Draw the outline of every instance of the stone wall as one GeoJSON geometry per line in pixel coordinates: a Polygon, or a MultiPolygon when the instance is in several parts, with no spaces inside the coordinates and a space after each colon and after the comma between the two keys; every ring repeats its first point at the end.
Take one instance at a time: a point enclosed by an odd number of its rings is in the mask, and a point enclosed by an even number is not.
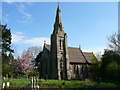
{"type": "Polygon", "coordinates": [[[71,79],[76,79],[85,80],[86,77],[87,79],[88,75],[88,69],[86,64],[70,64],[70,71],[71,77],[70,75],[71,79]]]}

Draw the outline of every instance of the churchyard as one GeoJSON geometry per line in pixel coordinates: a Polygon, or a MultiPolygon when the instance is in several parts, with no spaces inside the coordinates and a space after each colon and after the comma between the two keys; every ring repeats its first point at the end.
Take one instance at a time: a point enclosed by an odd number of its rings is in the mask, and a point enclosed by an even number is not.
{"type": "MultiPolygon", "coordinates": [[[[91,80],[83,80],[83,81],[79,79],[75,80],[70,79],[70,80],[51,80],[47,78],[47,80],[38,78],[35,78],[36,77],[40,77],[41,73],[39,69],[40,67],[39,62],[40,64],[40,61],[33,58],[34,56],[31,55],[32,51],[40,49],[35,47],[33,47],[31,49],[29,48],[21,54],[23,55],[19,58],[15,59],[13,54],[12,52],[13,50],[8,49],[8,51],[6,52],[7,48],[6,50],[5,48],[4,54],[2,51],[2,80],[0,81],[1,85],[1,87],[3,90],[7,88],[13,89],[16,88],[22,88],[20,89],[27,88],[25,89],[30,88],[68,88],[120,88],[120,77],[119,79],[120,71],[120,56],[119,51],[109,50],[109,49],[104,51],[104,53],[101,57],[101,60],[94,63],[89,67],[89,70],[91,70],[92,76],[91,80]],[[7,55],[6,53],[7,53],[9,52],[11,52],[7,55]],[[34,80],[33,78],[34,77],[34,80]]],[[[10,30],[6,29],[5,28],[6,33],[8,30],[10,33],[10,30]]],[[[10,48],[10,43],[9,46],[10,48]]],[[[4,27],[6,27],[5,25],[4,27]]],[[[4,29],[3,30],[4,32],[4,29]]]]}
{"type": "Polygon", "coordinates": [[[120,88],[120,85],[118,84],[113,83],[109,83],[99,82],[101,83],[89,81],[72,80],[50,80],[40,79],[34,78],[34,81],[31,77],[31,79],[25,78],[17,79],[13,78],[11,79],[6,79],[2,81],[2,90],[7,89],[19,89],[17,88],[21,89],[36,88],[58,88],[60,89],[65,88],[63,89],[72,88],[120,88]],[[3,83],[7,83],[6,84],[3,88],[3,83]],[[7,82],[9,82],[9,86],[8,87],[7,82]]]}
{"type": "MultiPolygon", "coordinates": [[[[51,34],[51,45],[47,45],[44,41],[44,47],[42,51],[42,48],[37,46],[33,46],[29,47],[24,50],[23,49],[25,42],[28,41],[32,41],[28,39],[29,40],[24,41],[23,35],[18,37],[23,37],[19,40],[15,39],[17,43],[22,45],[20,55],[17,51],[16,48],[12,48],[12,43],[14,47],[14,43],[12,41],[13,37],[11,36],[14,35],[10,30],[16,28],[17,25],[13,23],[14,27],[9,26],[11,24],[3,23],[4,24],[3,26],[0,22],[0,32],[2,32],[1,38],[0,38],[2,42],[1,43],[0,45],[2,49],[0,52],[0,64],[2,63],[0,72],[2,72],[2,80],[0,80],[0,89],[4,90],[8,89],[12,90],[14,89],[25,90],[32,89],[32,90],[40,88],[55,88],[64,89],[75,88],[79,89],[84,88],[96,88],[100,89],[105,88],[114,88],[117,90],[120,88],[120,34],[118,33],[114,34],[114,33],[110,36],[108,40],[109,42],[108,47],[110,48],[105,49],[104,47],[104,51],[103,54],[99,53],[94,56],[93,52],[91,53],[81,51],[81,47],[78,48],[68,47],[67,38],[67,33],[64,32],[64,26],[62,22],[60,6],[58,3],[58,7],[56,11],[56,17],[55,21],[53,34],[51,34]],[[9,27],[7,27],[8,24],[9,27]],[[23,40],[24,42],[22,43],[23,40]],[[94,58],[94,63],[93,61],[94,58]],[[40,78],[45,78],[43,79],[40,78]]],[[[96,40],[94,41],[99,41],[99,38],[95,37],[92,33],[92,32],[88,34],[91,34],[96,40]]],[[[37,36],[36,34],[39,33],[44,33],[39,30],[39,32],[34,33],[36,32],[31,33],[37,36]]],[[[33,27],[33,31],[35,30],[33,26],[37,24],[30,24],[32,25],[31,30],[32,32],[32,27],[33,27]]],[[[80,36],[79,38],[81,38],[81,32],[76,31],[80,36]]],[[[70,38],[77,40],[74,36],[70,38]]],[[[30,38],[32,38],[36,40],[35,36],[30,38]]],[[[104,24],[100,31],[104,28],[104,24]]],[[[19,26],[18,30],[22,30],[19,26]]],[[[41,40],[37,40],[37,45],[39,41],[41,40]]],[[[85,37],[89,38],[86,34],[85,37]]],[[[6,11],[10,9],[6,8],[6,11]]],[[[42,21],[43,23],[42,19],[37,21],[42,21]]],[[[22,27],[24,31],[23,25],[20,27],[22,27]]],[[[102,37],[102,34],[100,34],[100,37],[102,37]]],[[[27,14],[22,11],[25,15],[27,14]]],[[[28,28],[25,29],[30,31],[28,28]]],[[[111,15],[110,13],[107,17],[111,15]]],[[[42,37],[43,36],[38,35],[38,36],[42,37]]],[[[89,39],[92,40],[92,37],[89,39]]],[[[94,42],[89,41],[91,42],[89,44],[94,42]]],[[[13,10],[10,11],[14,11],[14,7],[13,10]]],[[[40,30],[44,30],[46,29],[42,29],[40,30]]],[[[83,29],[79,29],[77,30],[81,30],[83,29]]],[[[97,37],[97,33],[95,33],[96,35],[97,37]]],[[[87,41],[83,39],[85,42],[87,41]]],[[[0,77],[1,79],[1,75],[0,73],[0,77]]],[[[96,10],[99,11],[100,13],[100,10],[96,10]]],[[[18,33],[21,35],[23,34],[18,33]]],[[[95,31],[97,30],[96,28],[95,31]]]]}

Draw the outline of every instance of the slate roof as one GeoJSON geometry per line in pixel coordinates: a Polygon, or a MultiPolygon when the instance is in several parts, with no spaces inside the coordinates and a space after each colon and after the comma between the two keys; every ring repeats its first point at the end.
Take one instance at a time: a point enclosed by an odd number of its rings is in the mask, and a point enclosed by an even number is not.
{"type": "MultiPolygon", "coordinates": [[[[93,53],[94,52],[82,52],[82,50],[78,48],[72,47],[68,47],[68,51],[70,63],[91,63],[95,61],[96,61],[95,57],[93,53]]],[[[45,43],[45,47],[50,51],[50,45],[46,44],[45,43]]]]}
{"type": "Polygon", "coordinates": [[[88,62],[91,63],[95,61],[96,61],[96,59],[93,53],[94,52],[83,52],[88,62]]]}
{"type": "Polygon", "coordinates": [[[87,63],[84,57],[79,48],[68,47],[69,59],[71,63],[87,63]]]}

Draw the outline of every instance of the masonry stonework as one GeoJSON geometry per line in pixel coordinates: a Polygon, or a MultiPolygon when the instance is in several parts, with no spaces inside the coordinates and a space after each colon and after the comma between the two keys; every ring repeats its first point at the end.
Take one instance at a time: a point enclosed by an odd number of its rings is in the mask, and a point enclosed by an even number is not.
{"type": "Polygon", "coordinates": [[[88,65],[89,65],[94,61],[96,61],[92,58],[95,57],[93,53],[89,52],[82,52],[82,50],[80,48],[68,47],[67,35],[64,31],[64,27],[62,22],[62,18],[61,14],[60,5],[58,4],[56,15],[54,26],[54,29],[52,34],[51,35],[51,45],[44,43],[44,47],[42,53],[41,51],[37,57],[37,58],[40,62],[40,76],[41,78],[58,79],[74,79],[78,79],[85,80],[83,79],[88,78],[89,72],[88,65]]]}

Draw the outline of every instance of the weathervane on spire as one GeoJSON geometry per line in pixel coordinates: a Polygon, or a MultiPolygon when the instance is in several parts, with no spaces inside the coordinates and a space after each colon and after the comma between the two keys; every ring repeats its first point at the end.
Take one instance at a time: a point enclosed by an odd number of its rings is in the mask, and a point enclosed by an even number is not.
{"type": "Polygon", "coordinates": [[[60,0],[58,0],[58,6],[60,6],[60,0]]]}
{"type": "Polygon", "coordinates": [[[58,6],[60,2],[60,1],[61,0],[58,0],[58,6]]]}

